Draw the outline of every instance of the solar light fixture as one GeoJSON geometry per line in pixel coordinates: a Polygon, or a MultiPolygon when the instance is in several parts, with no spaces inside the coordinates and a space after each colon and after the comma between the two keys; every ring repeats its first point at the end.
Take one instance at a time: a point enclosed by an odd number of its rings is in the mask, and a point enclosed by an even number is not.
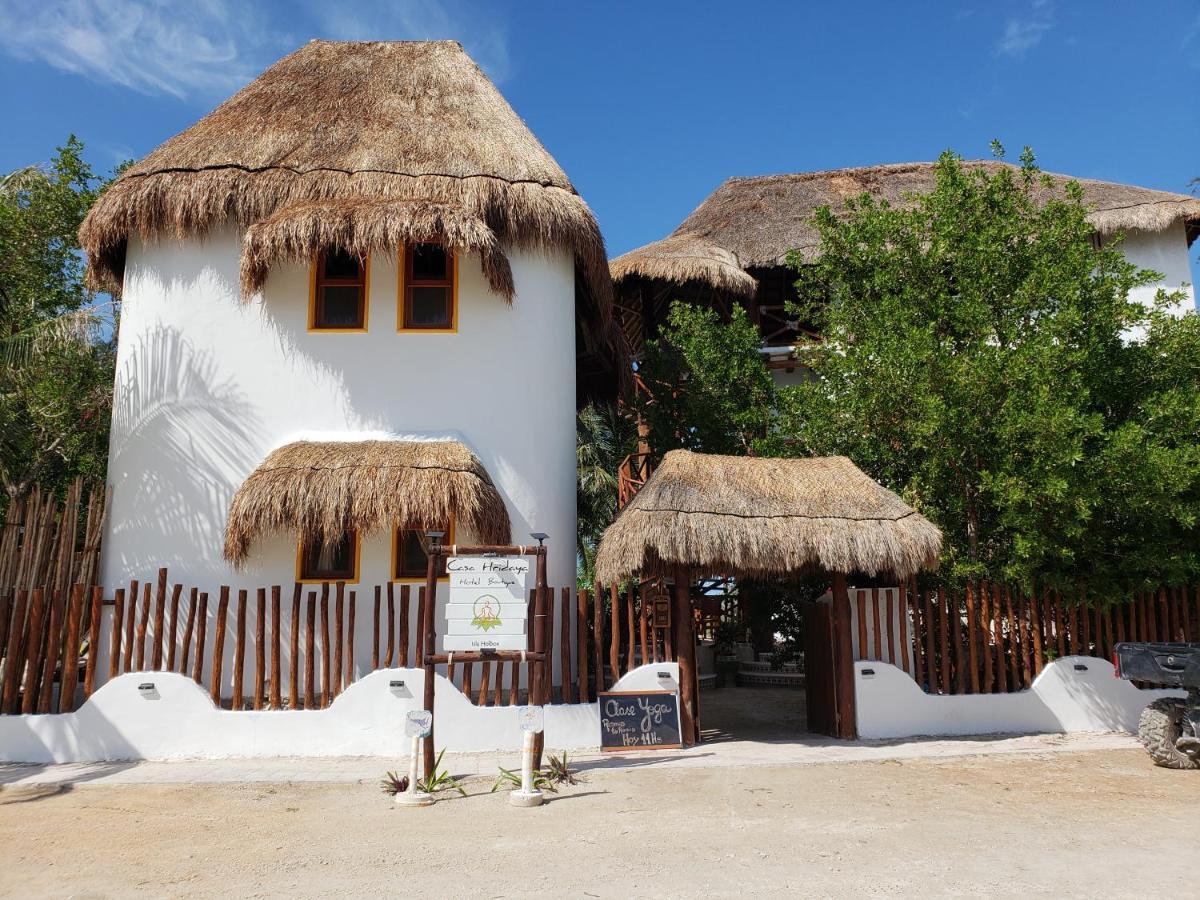
{"type": "Polygon", "coordinates": [[[443,531],[426,531],[426,536],[434,543],[439,543],[446,533],[443,531]]]}
{"type": "Polygon", "coordinates": [[[542,546],[544,540],[548,538],[548,534],[540,532],[535,532],[530,534],[531,537],[538,541],[539,546],[542,546]]]}

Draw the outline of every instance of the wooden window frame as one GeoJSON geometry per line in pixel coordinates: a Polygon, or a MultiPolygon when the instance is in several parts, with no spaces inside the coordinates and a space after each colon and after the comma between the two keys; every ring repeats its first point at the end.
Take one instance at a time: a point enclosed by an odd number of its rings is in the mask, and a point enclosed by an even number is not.
{"type": "MultiPolygon", "coordinates": [[[[444,247],[448,260],[448,279],[432,280],[425,279],[419,280],[412,279],[409,272],[412,260],[411,245],[406,244],[400,249],[398,265],[397,331],[401,333],[428,334],[450,334],[458,332],[458,268],[459,254],[449,247],[444,247]],[[406,325],[407,317],[409,288],[422,286],[435,287],[448,287],[450,291],[450,326],[433,328],[406,325]]],[[[439,241],[416,242],[417,243],[443,243],[439,241]]]]}
{"type": "Polygon", "coordinates": [[[310,290],[308,320],[308,331],[323,333],[367,333],[370,303],[370,254],[363,258],[361,267],[362,271],[362,279],[326,279],[321,276],[325,252],[321,252],[314,256],[310,269],[310,290]],[[317,312],[321,288],[327,286],[352,286],[361,287],[362,325],[357,327],[340,327],[318,326],[317,312]]]}
{"type": "MultiPolygon", "coordinates": [[[[401,531],[424,531],[437,529],[417,529],[396,524],[391,533],[391,559],[389,573],[389,579],[392,583],[405,584],[424,584],[427,574],[423,573],[419,576],[402,576],[398,574],[399,552],[399,535],[401,531]]],[[[442,539],[443,544],[455,544],[455,523],[452,517],[446,532],[446,536],[442,539]]],[[[447,582],[449,578],[448,574],[438,576],[437,580],[440,584],[447,582]]]]}
{"type": "Polygon", "coordinates": [[[348,584],[357,584],[361,577],[361,558],[362,544],[361,535],[356,531],[350,531],[349,534],[353,541],[353,570],[350,577],[305,577],[304,570],[306,543],[302,536],[298,542],[296,568],[296,582],[303,584],[334,584],[341,582],[348,584]]]}

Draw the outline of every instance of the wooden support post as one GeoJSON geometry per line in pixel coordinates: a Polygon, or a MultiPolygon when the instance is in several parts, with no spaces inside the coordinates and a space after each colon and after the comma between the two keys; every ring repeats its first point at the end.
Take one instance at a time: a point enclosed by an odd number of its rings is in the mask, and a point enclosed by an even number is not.
{"type": "MultiPolygon", "coordinates": [[[[48,595],[47,602],[49,625],[46,631],[45,650],[43,655],[42,678],[36,711],[40,713],[48,713],[51,709],[54,671],[57,665],[62,642],[61,628],[65,614],[64,603],[60,603],[53,595],[48,595]]],[[[35,636],[31,633],[29,640],[33,640],[35,636]]]]}
{"type": "MultiPolygon", "coordinates": [[[[435,668],[433,657],[435,652],[434,613],[436,602],[437,570],[440,556],[438,543],[435,539],[428,555],[425,589],[419,594],[419,606],[421,621],[418,664],[424,668],[423,694],[423,708],[431,714],[431,720],[436,719],[433,715],[435,704],[435,668]]],[[[432,720],[429,733],[423,740],[423,777],[429,779],[434,773],[435,754],[434,731],[437,722],[432,720]]]]}
{"type": "Polygon", "coordinates": [[[954,650],[953,658],[955,678],[955,683],[954,692],[961,695],[966,693],[966,679],[962,638],[962,624],[959,603],[959,596],[956,591],[951,590],[947,594],[950,614],[951,634],[954,650]]]}
{"type": "Polygon", "coordinates": [[[355,644],[356,591],[350,590],[348,600],[348,620],[346,662],[346,685],[352,684],[356,677],[355,654],[355,644]]]}
{"type": "Polygon", "coordinates": [[[406,668],[409,664],[410,622],[410,586],[402,585],[400,593],[399,652],[398,663],[399,667],[406,668]]]}
{"type": "Polygon", "coordinates": [[[882,635],[881,614],[878,591],[878,587],[871,587],[871,593],[872,609],[873,645],[874,656],[872,658],[877,661],[883,661],[882,644],[882,635]]]}
{"type": "Polygon", "coordinates": [[[371,667],[372,671],[379,669],[380,659],[380,628],[381,606],[381,587],[377,584],[374,589],[373,622],[372,659],[371,667]]]}
{"type": "Polygon", "coordinates": [[[143,586],[143,591],[141,615],[138,621],[137,628],[136,671],[145,671],[145,648],[152,601],[151,593],[152,585],[147,581],[143,586]]]}
{"type": "Polygon", "coordinates": [[[572,677],[571,629],[571,603],[570,588],[563,587],[560,594],[561,605],[560,624],[560,643],[562,702],[569,703],[575,703],[575,683],[572,677]]]}
{"type": "Polygon", "coordinates": [[[115,678],[120,671],[121,654],[122,650],[121,641],[125,601],[125,592],[123,588],[117,588],[114,593],[114,603],[113,616],[110,636],[109,679],[115,678]]]}
{"type": "Polygon", "coordinates": [[[619,647],[621,631],[620,626],[620,598],[617,586],[610,586],[610,638],[609,661],[613,682],[621,677],[621,672],[619,664],[619,647]]]}
{"type": "Polygon", "coordinates": [[[203,668],[207,631],[207,618],[208,596],[207,592],[200,592],[199,597],[199,608],[197,613],[196,652],[193,662],[193,680],[200,686],[203,682],[203,668]]]}
{"type": "Polygon", "coordinates": [[[648,626],[649,610],[645,593],[639,586],[638,597],[638,613],[640,658],[643,665],[648,664],[654,661],[649,643],[648,626]]]}
{"type": "Polygon", "coordinates": [[[885,611],[885,616],[887,636],[887,661],[893,665],[897,665],[895,630],[893,626],[895,619],[896,609],[895,598],[891,590],[884,588],[884,596],[886,604],[885,611]]]}
{"type": "Polygon", "coordinates": [[[123,644],[122,667],[121,672],[127,672],[132,671],[136,613],[139,594],[139,584],[138,580],[132,580],[130,586],[128,597],[128,612],[125,635],[123,644]]]}
{"type": "Polygon", "coordinates": [[[331,669],[330,646],[329,609],[329,585],[327,581],[321,586],[320,605],[321,629],[321,679],[320,708],[328,707],[331,697],[331,669]]]}
{"type": "Polygon", "coordinates": [[[994,582],[991,586],[992,598],[991,604],[992,614],[991,625],[993,633],[993,646],[996,657],[996,682],[998,691],[1002,693],[1008,693],[1007,668],[1004,650],[1003,627],[1002,587],[994,582]]]}
{"type": "Polygon", "coordinates": [[[282,708],[281,665],[281,586],[273,585],[271,589],[271,645],[270,704],[271,708],[277,710],[282,708]]]}
{"type": "Polygon", "coordinates": [[[980,678],[978,654],[978,618],[976,605],[978,594],[978,586],[969,582],[966,587],[967,619],[968,662],[969,670],[969,685],[971,693],[976,694],[980,692],[980,678]]]}
{"type": "Polygon", "coordinates": [[[180,596],[182,591],[182,584],[176,583],[172,588],[167,629],[167,658],[166,665],[167,671],[175,672],[176,663],[176,651],[178,639],[178,620],[180,596]]]}
{"type": "Polygon", "coordinates": [[[940,624],[940,677],[941,693],[946,694],[951,694],[951,658],[949,641],[948,610],[944,588],[939,586],[937,590],[937,602],[940,624]]]}
{"type": "Polygon", "coordinates": [[[340,694],[343,686],[343,661],[345,584],[342,580],[336,583],[335,615],[332,687],[331,694],[334,699],[340,694]]]}
{"type": "MultiPolygon", "coordinates": [[[[25,675],[20,707],[21,714],[32,714],[38,712],[39,688],[41,671],[43,639],[43,621],[48,612],[53,617],[54,603],[52,597],[48,602],[42,588],[35,588],[32,593],[28,623],[28,632],[24,642],[25,652],[25,675]]],[[[18,685],[21,681],[21,667],[17,658],[17,665],[10,665],[18,685]]],[[[51,634],[55,630],[52,617],[51,626],[51,634]]]]}
{"type": "Polygon", "coordinates": [[[301,692],[299,674],[301,621],[300,608],[302,600],[302,589],[300,583],[295,583],[292,598],[289,671],[289,693],[290,709],[295,710],[301,707],[301,692]]]}
{"type": "MultiPolygon", "coordinates": [[[[423,666],[423,659],[425,651],[425,645],[424,624],[426,620],[426,605],[427,587],[422,587],[418,589],[418,621],[420,624],[421,630],[416,640],[414,640],[415,654],[414,666],[419,668],[423,666]]],[[[430,598],[434,595],[429,594],[430,598]]]]}
{"type": "Polygon", "coordinates": [[[247,589],[239,589],[238,593],[235,625],[236,629],[236,636],[232,684],[231,709],[237,711],[244,709],[243,684],[245,657],[247,589]]]}
{"type": "Polygon", "coordinates": [[[187,674],[191,655],[191,646],[194,633],[198,599],[198,587],[192,587],[189,593],[188,610],[181,646],[181,656],[178,671],[182,674],[187,674]]]}
{"type": "Polygon", "coordinates": [[[855,590],[855,596],[857,612],[858,659],[865,660],[871,659],[868,648],[867,617],[866,612],[866,592],[862,590],[855,590]]]}
{"type": "Polygon", "coordinates": [[[915,579],[911,578],[902,586],[905,594],[905,605],[911,608],[913,627],[912,642],[914,665],[914,678],[920,688],[926,691],[927,685],[926,660],[924,655],[922,635],[923,631],[923,625],[920,599],[917,593],[915,579]]]}
{"type": "Polygon", "coordinates": [[[1046,620],[1043,614],[1043,606],[1039,601],[1036,586],[1032,586],[1028,599],[1029,606],[1030,628],[1032,639],[1032,678],[1036,678],[1042,672],[1044,655],[1043,646],[1043,630],[1046,620]]]}
{"type": "Polygon", "coordinates": [[[592,611],[592,632],[593,664],[595,683],[595,689],[597,693],[605,690],[606,684],[604,673],[602,637],[603,633],[602,622],[602,607],[603,589],[598,584],[594,589],[591,597],[592,611]]]}
{"type": "Polygon", "coordinates": [[[307,600],[307,628],[305,638],[305,670],[304,709],[313,709],[316,705],[316,692],[315,679],[316,675],[315,658],[316,606],[316,594],[315,590],[309,590],[307,600]]]}
{"type": "MultiPolygon", "coordinates": [[[[845,574],[836,572],[832,574],[832,605],[831,616],[834,644],[831,655],[834,670],[833,675],[835,687],[835,720],[837,737],[844,739],[854,739],[857,735],[855,716],[855,690],[854,667],[851,632],[851,614],[845,574]]],[[[931,655],[930,660],[931,672],[933,663],[931,655]]]]}
{"type": "Polygon", "coordinates": [[[0,713],[9,714],[17,712],[18,706],[17,696],[24,667],[23,649],[25,645],[23,638],[28,614],[31,608],[30,600],[25,590],[17,590],[14,595],[7,641],[5,673],[2,692],[0,696],[0,713]]]}
{"type": "MultiPolygon", "coordinates": [[[[546,553],[544,548],[540,548],[535,560],[536,582],[535,589],[536,600],[535,607],[533,650],[538,659],[534,664],[531,704],[536,706],[550,703],[551,699],[549,695],[550,677],[547,673],[551,665],[548,642],[550,632],[547,625],[548,607],[551,599],[546,581],[546,553]]],[[[542,753],[544,745],[544,732],[537,732],[535,736],[533,750],[533,767],[535,771],[541,768],[542,753]]]]}
{"type": "Polygon", "coordinates": [[[262,710],[265,695],[264,686],[267,677],[266,664],[266,631],[267,627],[266,588],[261,587],[256,590],[255,666],[255,679],[253,697],[253,710],[262,710]]]}
{"type": "Polygon", "coordinates": [[[930,691],[937,694],[940,690],[939,685],[940,672],[935,645],[935,631],[937,624],[932,611],[931,594],[927,591],[921,591],[925,635],[927,674],[930,691]]]}
{"type": "Polygon", "coordinates": [[[909,623],[909,610],[907,592],[904,585],[897,586],[899,613],[898,617],[899,627],[899,643],[901,664],[904,672],[911,675],[912,671],[910,656],[909,623]]]}
{"type": "Polygon", "coordinates": [[[220,589],[217,616],[215,624],[214,641],[214,652],[212,661],[210,694],[214,704],[221,707],[221,684],[223,673],[223,659],[225,639],[227,627],[227,617],[229,597],[229,587],[222,585],[220,589]]]}
{"type": "Polygon", "coordinates": [[[983,672],[982,690],[986,693],[995,693],[995,683],[993,679],[993,660],[994,656],[991,644],[992,629],[991,624],[991,610],[990,585],[985,580],[978,583],[979,590],[982,640],[983,672]]]}
{"type": "MultiPolygon", "coordinates": [[[[103,598],[103,588],[98,585],[94,585],[91,590],[88,643],[89,643],[88,661],[84,682],[84,698],[90,697],[93,691],[99,658],[102,610],[103,598]]],[[[4,642],[0,641],[0,647],[4,642]]]]}
{"type": "Polygon", "coordinates": [[[625,605],[626,617],[627,646],[626,673],[631,672],[637,665],[635,649],[635,632],[636,624],[635,620],[634,587],[631,581],[626,590],[626,601],[625,605]]]}
{"type": "Polygon", "coordinates": [[[84,598],[84,584],[74,584],[71,589],[66,618],[66,632],[63,653],[58,712],[70,712],[74,710],[76,689],[78,684],[78,668],[80,649],[80,634],[82,621],[84,598]]]}
{"type": "Polygon", "coordinates": [[[1022,678],[1020,660],[1021,646],[1018,639],[1019,635],[1012,595],[1011,586],[1005,584],[1004,588],[1005,608],[1005,616],[1008,622],[1008,641],[1010,672],[1010,686],[1013,691],[1019,691],[1022,687],[1022,678]]]}
{"type": "Polygon", "coordinates": [[[385,645],[384,664],[386,669],[392,667],[394,656],[394,647],[396,631],[394,596],[394,583],[389,581],[386,587],[387,598],[386,617],[387,634],[385,645]]]}
{"type": "Polygon", "coordinates": [[[154,623],[153,628],[154,642],[152,648],[152,656],[151,669],[161,671],[163,659],[164,620],[168,574],[167,567],[159,568],[155,598],[154,623]]]}
{"type": "MultiPolygon", "coordinates": [[[[579,588],[576,595],[577,607],[576,632],[577,636],[576,669],[578,690],[577,695],[579,703],[589,703],[588,682],[588,661],[587,628],[588,618],[587,591],[579,588]]],[[[646,621],[643,616],[643,629],[646,621]]]]}
{"type": "Polygon", "coordinates": [[[675,566],[672,619],[679,672],[681,736],[684,746],[691,746],[699,741],[699,727],[697,701],[697,679],[695,667],[695,619],[692,608],[688,570],[682,566],[675,566]]]}

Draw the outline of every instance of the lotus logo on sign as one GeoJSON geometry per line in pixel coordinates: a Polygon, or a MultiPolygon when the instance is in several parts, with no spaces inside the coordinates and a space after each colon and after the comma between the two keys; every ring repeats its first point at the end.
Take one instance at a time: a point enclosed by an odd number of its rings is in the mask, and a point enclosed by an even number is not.
{"type": "Polygon", "coordinates": [[[530,563],[525,557],[449,557],[446,562],[449,581],[448,595],[444,607],[439,603],[437,631],[443,652],[470,651],[527,650],[528,582],[530,563]]]}

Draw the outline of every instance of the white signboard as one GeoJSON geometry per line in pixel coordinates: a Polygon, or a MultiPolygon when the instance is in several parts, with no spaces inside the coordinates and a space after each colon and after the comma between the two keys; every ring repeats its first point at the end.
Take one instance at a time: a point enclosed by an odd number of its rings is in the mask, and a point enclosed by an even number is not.
{"type": "Polygon", "coordinates": [[[439,611],[437,627],[443,651],[527,650],[528,586],[531,560],[524,557],[448,557],[447,562],[449,585],[447,601],[439,611]]]}
{"type": "Polygon", "coordinates": [[[518,719],[522,732],[529,732],[538,733],[543,731],[544,725],[544,714],[542,706],[523,706],[518,708],[518,719]]]}
{"type": "Polygon", "coordinates": [[[432,732],[432,712],[425,710],[413,710],[406,713],[405,732],[406,737],[426,737],[432,732]]]}

